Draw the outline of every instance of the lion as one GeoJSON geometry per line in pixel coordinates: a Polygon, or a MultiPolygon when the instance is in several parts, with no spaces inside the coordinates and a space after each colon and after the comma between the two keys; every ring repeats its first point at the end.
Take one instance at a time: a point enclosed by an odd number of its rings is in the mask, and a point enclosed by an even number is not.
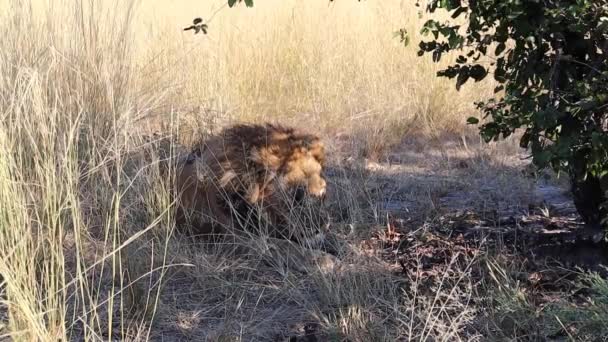
{"type": "Polygon", "coordinates": [[[239,124],[225,129],[221,132],[198,143],[186,159],[179,165],[176,173],[177,207],[176,219],[178,224],[189,223],[196,235],[216,235],[238,230],[260,230],[264,224],[272,235],[291,238],[296,236],[289,229],[289,214],[293,212],[295,207],[307,201],[321,199],[325,196],[327,183],[323,175],[325,159],[325,148],[319,137],[298,131],[294,128],[271,124],[239,124]]]}

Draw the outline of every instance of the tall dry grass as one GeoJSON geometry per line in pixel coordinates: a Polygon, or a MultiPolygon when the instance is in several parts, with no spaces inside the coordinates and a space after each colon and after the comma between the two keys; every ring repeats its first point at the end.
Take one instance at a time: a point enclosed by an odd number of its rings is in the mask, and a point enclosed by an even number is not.
{"type": "Polygon", "coordinates": [[[133,43],[132,31],[134,2],[109,3],[62,1],[34,4],[24,1],[4,2],[0,44],[0,152],[1,177],[0,230],[0,270],[3,280],[3,307],[9,317],[3,335],[23,340],[67,340],[74,335],[93,338],[104,332],[99,326],[113,327],[123,316],[115,313],[113,307],[123,305],[122,297],[113,288],[106,291],[95,278],[108,276],[126,287],[120,256],[129,223],[142,229],[152,222],[145,219],[135,222],[125,218],[123,199],[135,189],[134,180],[123,175],[123,157],[128,150],[135,118],[140,112],[135,111],[133,43]],[[100,251],[91,251],[91,235],[97,235],[102,242],[100,251]],[[98,309],[105,300],[111,309],[102,315],[98,309]]]}
{"type": "Polygon", "coordinates": [[[408,1],[361,2],[356,4],[347,1],[331,2],[319,1],[260,1],[253,9],[242,6],[232,9],[227,9],[222,1],[209,2],[197,1],[149,4],[141,7],[137,41],[143,47],[138,56],[142,70],[142,88],[165,91],[163,105],[153,111],[161,116],[171,107],[195,114],[192,121],[203,121],[216,113],[234,120],[290,120],[299,124],[305,122],[333,133],[337,128],[362,130],[372,127],[387,138],[412,128],[425,134],[447,131],[461,131],[465,117],[471,114],[471,102],[493,90],[486,84],[467,87],[464,91],[456,92],[451,82],[435,77],[436,71],[453,59],[448,55],[442,64],[435,64],[428,58],[419,58],[416,54],[419,27],[424,21],[418,8],[408,1]],[[199,15],[209,24],[209,33],[205,36],[179,31],[199,15]],[[406,49],[392,34],[404,26],[412,35],[412,45],[406,49]]]}
{"type": "MultiPolygon", "coordinates": [[[[47,1],[2,0],[0,27],[0,292],[0,336],[23,341],[90,340],[148,338],[156,314],[165,272],[180,260],[183,268],[192,260],[175,253],[176,242],[171,239],[171,201],[157,178],[155,166],[138,156],[141,131],[172,129],[176,121],[183,140],[231,121],[285,120],[330,134],[346,131],[359,132],[374,150],[398,141],[404,131],[415,129],[425,134],[461,130],[463,118],[470,113],[470,103],[485,87],[477,85],[457,94],[450,84],[433,77],[439,66],[415,56],[415,48],[404,49],[391,33],[404,25],[412,32],[422,23],[414,7],[402,1],[352,3],[345,1],[259,1],[255,8],[222,9],[223,2],[190,1],[186,2],[88,1],[51,0],[47,1]],[[198,14],[210,20],[208,36],[193,36],[180,30],[198,14]],[[134,286],[144,277],[147,286],[134,286]]],[[[373,321],[380,315],[402,313],[391,320],[397,326],[425,325],[424,335],[433,330],[399,303],[400,289],[393,279],[354,274],[337,280],[321,277],[315,283],[325,307],[314,308],[321,315],[338,305],[348,312],[327,315],[325,322],[343,334],[355,336],[391,336],[373,321]],[[356,288],[369,296],[347,310],[348,292],[356,288]],[[387,294],[381,310],[371,315],[364,310],[387,294]],[[363,333],[374,323],[372,335],[363,333]]],[[[209,277],[226,288],[233,279],[225,274],[214,276],[221,266],[214,265],[209,277]]],[[[456,328],[449,325],[446,329],[453,335],[456,328]]]]}

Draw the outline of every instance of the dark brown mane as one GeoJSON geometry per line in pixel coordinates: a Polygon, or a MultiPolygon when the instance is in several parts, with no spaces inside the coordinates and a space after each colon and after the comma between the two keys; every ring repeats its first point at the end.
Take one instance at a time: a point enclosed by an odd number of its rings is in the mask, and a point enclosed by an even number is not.
{"type": "Polygon", "coordinates": [[[298,149],[312,149],[315,156],[320,162],[324,163],[324,153],[320,147],[315,149],[315,144],[319,144],[320,140],[317,136],[300,132],[293,128],[268,123],[263,125],[259,124],[238,124],[225,129],[219,134],[218,139],[224,144],[219,149],[215,146],[204,146],[209,139],[198,144],[193,152],[200,156],[204,150],[221,150],[225,152],[215,156],[218,165],[224,168],[215,170],[215,174],[225,172],[229,169],[235,170],[239,174],[255,172],[280,171],[298,149]],[[272,157],[278,158],[267,158],[271,156],[262,156],[260,161],[252,157],[261,151],[271,151],[272,157]]]}
{"type": "Polygon", "coordinates": [[[296,150],[298,148],[309,148],[315,143],[319,141],[319,138],[313,135],[299,132],[293,128],[268,123],[264,125],[256,124],[242,124],[236,125],[225,130],[223,135],[229,145],[242,146],[246,152],[256,149],[274,146],[281,149],[282,155],[289,155],[288,152],[296,150]]]}

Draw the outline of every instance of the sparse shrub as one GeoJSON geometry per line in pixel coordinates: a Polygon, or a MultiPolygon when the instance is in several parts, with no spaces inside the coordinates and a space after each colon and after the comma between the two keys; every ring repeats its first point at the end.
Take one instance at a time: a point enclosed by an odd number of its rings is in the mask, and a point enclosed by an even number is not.
{"type": "MultiPolygon", "coordinates": [[[[521,147],[531,149],[534,164],[541,168],[551,166],[555,171],[566,171],[570,175],[575,203],[580,214],[587,223],[597,227],[608,213],[603,206],[605,200],[605,177],[608,172],[608,135],[606,129],[606,106],[608,102],[608,2],[604,0],[485,1],[434,0],[429,2],[427,11],[432,13],[439,9],[451,12],[452,21],[428,20],[422,29],[422,34],[432,38],[420,43],[419,56],[429,52],[436,63],[449,51],[463,51],[456,63],[437,73],[442,77],[455,78],[458,89],[469,80],[479,81],[491,74],[498,83],[494,97],[477,105],[486,120],[480,127],[481,134],[487,142],[507,137],[520,128],[525,129],[520,141],[521,147]]],[[[477,124],[479,120],[471,116],[468,123],[477,124]]]]}

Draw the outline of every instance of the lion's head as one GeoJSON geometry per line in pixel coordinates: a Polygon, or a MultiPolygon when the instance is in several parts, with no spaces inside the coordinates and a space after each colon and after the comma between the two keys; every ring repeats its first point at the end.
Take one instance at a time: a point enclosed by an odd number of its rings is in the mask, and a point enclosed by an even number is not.
{"type": "MultiPolygon", "coordinates": [[[[292,128],[268,125],[264,128],[267,137],[262,143],[252,148],[251,153],[253,162],[263,165],[264,170],[271,171],[266,176],[276,177],[284,188],[303,190],[308,196],[323,197],[326,192],[326,182],[323,176],[323,171],[325,155],[323,144],[317,136],[295,132],[292,128]]],[[[298,195],[303,196],[302,191],[298,191],[298,195]]]]}
{"type": "MultiPolygon", "coordinates": [[[[206,216],[210,221],[216,220],[223,225],[229,224],[226,218],[232,216],[226,210],[242,212],[257,206],[264,209],[275,224],[290,211],[289,205],[300,203],[306,198],[320,198],[325,195],[327,183],[323,175],[325,156],[324,145],[317,136],[300,132],[293,128],[269,124],[263,125],[246,125],[242,124],[227,128],[219,134],[204,140],[195,148],[196,161],[190,165],[185,165],[182,172],[178,172],[178,186],[182,185],[182,193],[189,195],[181,201],[187,211],[188,203],[196,203],[195,210],[206,216]],[[194,168],[197,168],[195,182],[191,181],[194,168]],[[186,176],[191,180],[187,183],[186,176]]],[[[211,229],[204,228],[205,233],[211,229]]]]}

